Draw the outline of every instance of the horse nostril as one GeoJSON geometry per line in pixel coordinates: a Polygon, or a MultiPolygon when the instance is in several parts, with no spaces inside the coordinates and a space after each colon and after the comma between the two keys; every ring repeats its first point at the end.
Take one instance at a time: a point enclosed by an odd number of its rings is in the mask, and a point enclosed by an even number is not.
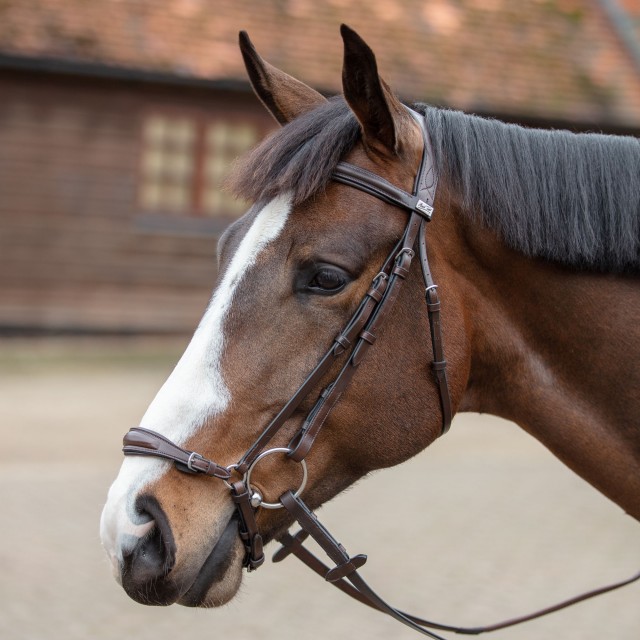
{"type": "Polygon", "coordinates": [[[150,589],[151,584],[158,588],[158,582],[169,574],[174,565],[176,548],[170,526],[164,512],[156,499],[150,496],[142,496],[137,499],[135,506],[137,513],[145,520],[154,522],[152,528],[143,536],[137,539],[123,555],[122,579],[123,585],[130,596],[137,600],[143,599],[145,604],[163,604],[161,596],[157,588],[150,589]],[[158,594],[158,602],[155,602],[154,592],[158,594]]]}

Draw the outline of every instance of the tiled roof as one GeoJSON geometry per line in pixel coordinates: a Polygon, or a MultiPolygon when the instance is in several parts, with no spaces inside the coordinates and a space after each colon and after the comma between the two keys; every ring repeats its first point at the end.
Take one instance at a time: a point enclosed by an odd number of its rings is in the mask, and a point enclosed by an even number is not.
{"type": "Polygon", "coordinates": [[[237,46],[237,31],[246,29],[265,58],[308,83],[333,93],[340,89],[341,47],[338,26],[343,21],[357,30],[376,51],[382,73],[400,95],[472,111],[640,126],[640,60],[619,32],[604,5],[614,6],[640,42],[640,0],[399,0],[55,0],[0,0],[0,51],[9,54],[87,62],[215,80],[246,78],[237,46]]]}

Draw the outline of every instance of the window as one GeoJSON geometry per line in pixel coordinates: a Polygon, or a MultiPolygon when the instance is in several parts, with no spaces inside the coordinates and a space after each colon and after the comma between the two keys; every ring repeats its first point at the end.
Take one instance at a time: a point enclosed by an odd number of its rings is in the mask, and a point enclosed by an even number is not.
{"type": "Polygon", "coordinates": [[[212,217],[238,215],[247,210],[247,203],[238,200],[224,190],[224,182],[234,160],[258,142],[260,132],[256,126],[244,122],[220,120],[204,122],[193,117],[154,115],[147,118],[143,124],[140,193],[140,204],[146,211],[155,212],[203,215],[212,217]]]}

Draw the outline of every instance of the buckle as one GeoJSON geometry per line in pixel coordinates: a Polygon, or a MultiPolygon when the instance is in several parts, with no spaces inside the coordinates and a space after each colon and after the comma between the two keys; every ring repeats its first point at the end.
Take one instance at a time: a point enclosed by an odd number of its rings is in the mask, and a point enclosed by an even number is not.
{"type": "Polygon", "coordinates": [[[396,263],[397,263],[403,258],[405,254],[407,255],[409,259],[413,259],[415,255],[415,251],[409,247],[404,247],[397,253],[396,258],[396,263]]]}
{"type": "Polygon", "coordinates": [[[202,471],[192,465],[195,460],[205,460],[203,456],[195,452],[191,452],[188,459],[186,463],[187,468],[193,473],[198,473],[202,471]]]}

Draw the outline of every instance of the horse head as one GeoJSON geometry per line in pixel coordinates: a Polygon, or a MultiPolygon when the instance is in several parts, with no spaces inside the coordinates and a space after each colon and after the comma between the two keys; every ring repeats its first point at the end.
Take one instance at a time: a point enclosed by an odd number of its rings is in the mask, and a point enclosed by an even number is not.
{"type": "MultiPolygon", "coordinates": [[[[127,456],[111,488],[101,521],[101,535],[116,577],[131,597],[145,604],[217,606],[232,598],[240,586],[245,548],[237,533],[237,513],[228,488],[243,457],[320,361],[358,309],[407,225],[408,212],[330,178],[341,160],[381,177],[404,192],[411,193],[425,146],[420,125],[379,76],[374,54],[355,32],[343,26],[344,53],[343,96],[329,99],[261,59],[244,33],[239,42],[253,88],[265,107],[283,127],[260,145],[236,170],[235,189],[256,203],[224,233],[218,244],[219,280],[208,307],[186,351],[144,415],[140,427],[154,431],[185,450],[197,452],[229,472],[224,482],[201,475],[182,474],[170,461],[142,456],[127,456]]],[[[378,335],[366,338],[376,342],[346,389],[336,397],[305,459],[309,471],[303,498],[312,507],[318,506],[373,470],[401,463],[430,444],[442,431],[442,408],[430,366],[433,358],[420,268],[410,268],[393,310],[378,335]]],[[[453,292],[445,294],[443,318],[453,409],[459,404],[469,368],[462,303],[453,292]]],[[[281,453],[261,459],[252,469],[251,484],[268,504],[301,483],[302,467],[281,453]]],[[[445,210],[453,199],[444,187],[435,202],[438,215],[430,227],[430,259],[439,283],[446,292],[448,279],[456,277],[441,255],[459,231],[445,210]]],[[[329,365],[278,429],[268,446],[290,450],[291,443],[321,393],[345,364],[337,359],[329,365]]],[[[291,516],[283,509],[257,509],[256,522],[263,540],[269,541],[291,525],[291,516]]]]}

